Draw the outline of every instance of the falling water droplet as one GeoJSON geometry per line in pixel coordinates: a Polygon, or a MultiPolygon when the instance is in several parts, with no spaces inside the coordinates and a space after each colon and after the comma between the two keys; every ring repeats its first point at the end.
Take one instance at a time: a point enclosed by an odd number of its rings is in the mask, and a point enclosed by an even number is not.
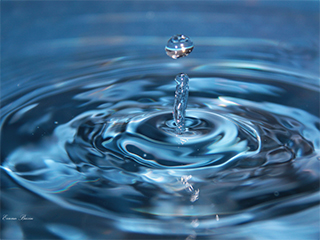
{"type": "Polygon", "coordinates": [[[190,199],[191,202],[194,202],[198,200],[199,198],[199,194],[200,190],[198,189],[196,189],[193,193],[190,199]]]}
{"type": "Polygon", "coordinates": [[[180,134],[185,131],[185,111],[187,107],[188,98],[189,90],[189,78],[187,74],[181,73],[176,76],[175,80],[177,84],[175,94],[174,104],[173,111],[173,115],[176,126],[177,133],[180,134]]]}
{"type": "Polygon", "coordinates": [[[174,59],[175,59],[187,56],[190,52],[191,53],[194,47],[194,45],[190,38],[188,36],[180,34],[179,34],[171,37],[167,43],[166,48],[165,46],[166,54],[169,56],[174,59]]]}

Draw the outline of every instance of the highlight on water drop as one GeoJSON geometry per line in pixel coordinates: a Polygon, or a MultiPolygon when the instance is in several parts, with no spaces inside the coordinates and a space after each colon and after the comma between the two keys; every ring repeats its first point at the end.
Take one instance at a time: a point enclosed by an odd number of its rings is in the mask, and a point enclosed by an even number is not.
{"type": "Polygon", "coordinates": [[[194,47],[194,45],[190,38],[187,36],[182,34],[178,34],[171,37],[167,43],[166,48],[165,46],[166,53],[168,56],[174,59],[178,59],[179,58],[184,57],[191,53],[194,47]]]}

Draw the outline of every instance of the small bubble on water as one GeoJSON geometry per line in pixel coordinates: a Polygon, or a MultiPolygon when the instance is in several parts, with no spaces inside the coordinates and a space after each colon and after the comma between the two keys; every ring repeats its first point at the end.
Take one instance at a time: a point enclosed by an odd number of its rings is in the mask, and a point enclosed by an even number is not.
{"type": "Polygon", "coordinates": [[[166,53],[168,56],[174,59],[184,57],[191,53],[194,47],[194,45],[190,38],[187,36],[182,34],[178,34],[171,37],[167,43],[166,48],[165,46],[166,53]]]}
{"type": "Polygon", "coordinates": [[[58,121],[56,121],[53,123],[57,125],[58,123],[58,121]]]}

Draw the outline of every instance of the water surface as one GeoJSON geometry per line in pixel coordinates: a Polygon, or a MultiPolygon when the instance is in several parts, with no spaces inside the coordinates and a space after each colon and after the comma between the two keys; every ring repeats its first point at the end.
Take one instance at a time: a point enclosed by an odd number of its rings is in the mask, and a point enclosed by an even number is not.
{"type": "Polygon", "coordinates": [[[23,3],[5,3],[2,21],[5,37],[2,49],[1,150],[2,213],[15,218],[25,214],[34,220],[18,221],[2,220],[2,239],[164,239],[286,239],[317,239],[319,220],[319,77],[318,72],[319,50],[316,46],[318,26],[314,21],[319,14],[312,11],[314,2],[302,8],[270,4],[232,6],[221,3],[204,3],[188,13],[189,18],[178,18],[184,11],[175,9],[177,3],[153,10],[161,3],[138,4],[134,9],[123,11],[120,3],[100,3],[91,8],[92,14],[87,14],[89,2],[70,9],[71,2],[32,3],[39,10],[29,23],[14,31],[9,30],[8,24],[20,23],[29,16],[23,3]],[[180,71],[189,75],[189,96],[185,122],[186,132],[177,135],[172,114],[175,86],[174,78],[180,71]],[[164,55],[163,46],[170,35],[186,30],[197,46],[188,58],[173,60],[164,55]],[[265,9],[273,10],[274,18],[270,19],[265,9]],[[101,26],[109,27],[110,32],[99,32],[101,26]],[[170,13],[176,13],[175,18],[179,23],[172,21],[170,13]],[[58,11],[53,13],[45,8],[50,6],[58,11]],[[152,23],[160,27],[153,33],[152,23]],[[202,29],[192,27],[194,20],[202,29]]]}

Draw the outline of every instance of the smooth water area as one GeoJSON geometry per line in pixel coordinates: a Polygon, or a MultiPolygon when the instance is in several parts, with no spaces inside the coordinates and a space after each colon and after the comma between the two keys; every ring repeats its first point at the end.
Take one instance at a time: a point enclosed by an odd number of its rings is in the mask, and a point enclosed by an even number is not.
{"type": "MultiPolygon", "coordinates": [[[[198,46],[188,58],[173,60],[164,55],[163,46],[168,37],[129,36],[126,43],[114,39],[97,37],[77,39],[75,48],[66,40],[46,40],[32,46],[35,52],[17,52],[7,57],[2,65],[1,154],[2,215],[13,218],[24,214],[33,220],[18,221],[2,219],[3,239],[242,239],[316,239],[319,234],[319,210],[320,150],[318,49],[308,44],[299,45],[260,38],[220,37],[205,37],[190,35],[198,46]],[[187,73],[180,82],[189,81],[188,109],[181,108],[185,115],[171,114],[177,89],[173,78],[180,72],[187,73]],[[187,130],[176,133],[176,122],[180,115],[185,117],[183,127],[187,130]]],[[[101,19],[90,16],[88,22],[101,19]]]]}

